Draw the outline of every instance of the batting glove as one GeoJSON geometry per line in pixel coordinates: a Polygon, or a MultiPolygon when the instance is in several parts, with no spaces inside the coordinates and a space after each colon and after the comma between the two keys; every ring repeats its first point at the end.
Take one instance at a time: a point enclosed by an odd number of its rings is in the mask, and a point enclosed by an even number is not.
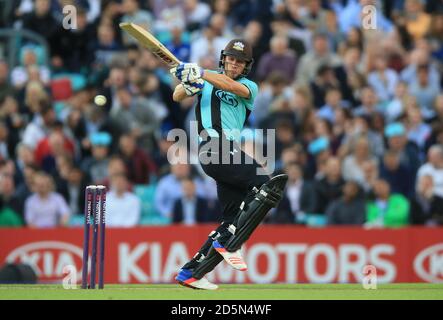
{"type": "Polygon", "coordinates": [[[204,69],[198,66],[197,64],[193,63],[180,63],[179,65],[175,67],[170,70],[171,73],[176,76],[176,78],[182,82],[191,82],[198,79],[202,78],[204,73],[204,69]]]}
{"type": "Polygon", "coordinates": [[[182,82],[182,85],[184,88],[187,96],[193,96],[201,92],[204,86],[204,80],[201,78],[191,82],[182,82]]]}

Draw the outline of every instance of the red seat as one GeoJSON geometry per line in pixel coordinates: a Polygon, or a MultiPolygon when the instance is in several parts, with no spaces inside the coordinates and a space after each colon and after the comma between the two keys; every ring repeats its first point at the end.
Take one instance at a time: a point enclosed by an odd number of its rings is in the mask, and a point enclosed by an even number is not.
{"type": "Polygon", "coordinates": [[[56,79],[51,81],[51,88],[52,94],[54,101],[62,101],[67,99],[71,97],[72,95],[72,87],[71,80],[68,78],[59,78],[61,79],[56,79]]]}

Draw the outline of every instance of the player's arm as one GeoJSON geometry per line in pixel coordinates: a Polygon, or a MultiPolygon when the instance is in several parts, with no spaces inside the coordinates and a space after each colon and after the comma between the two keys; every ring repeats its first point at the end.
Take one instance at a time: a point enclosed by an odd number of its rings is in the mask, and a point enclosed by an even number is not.
{"type": "Polygon", "coordinates": [[[173,101],[176,102],[180,102],[184,100],[184,99],[188,97],[182,84],[180,82],[175,88],[173,94],[173,101]]]}
{"type": "Polygon", "coordinates": [[[194,63],[180,63],[179,65],[171,69],[170,72],[175,75],[175,77],[183,83],[192,83],[193,81],[204,80],[210,83],[215,87],[224,91],[230,92],[238,96],[246,99],[250,98],[251,94],[249,90],[245,85],[238,82],[234,80],[223,74],[219,74],[215,73],[205,70],[196,64],[194,63]]]}
{"type": "Polygon", "coordinates": [[[244,85],[234,80],[223,74],[220,74],[208,72],[204,72],[202,78],[210,83],[217,88],[226,91],[230,92],[234,94],[243,98],[250,98],[250,92],[248,88],[244,85]]]}

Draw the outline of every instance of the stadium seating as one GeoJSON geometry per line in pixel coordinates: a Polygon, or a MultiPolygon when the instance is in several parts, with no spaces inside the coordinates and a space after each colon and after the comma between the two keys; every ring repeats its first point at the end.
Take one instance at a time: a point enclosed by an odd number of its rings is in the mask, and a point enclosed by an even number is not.
{"type": "Polygon", "coordinates": [[[169,219],[162,217],[157,211],[154,206],[154,200],[156,187],[155,183],[147,185],[138,185],[134,186],[134,192],[141,201],[141,218],[140,225],[162,225],[169,224],[169,219]]]}

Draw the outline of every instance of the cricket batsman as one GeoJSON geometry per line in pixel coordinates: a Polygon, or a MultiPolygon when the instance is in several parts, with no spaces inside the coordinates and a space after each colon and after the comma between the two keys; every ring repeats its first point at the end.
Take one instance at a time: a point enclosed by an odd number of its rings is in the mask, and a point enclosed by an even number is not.
{"type": "Polygon", "coordinates": [[[195,110],[199,136],[199,159],[205,173],[216,181],[218,197],[222,207],[223,221],[219,227],[210,233],[207,240],[191,260],[182,267],[175,279],[179,284],[196,289],[215,290],[218,286],[208,281],[204,276],[215,268],[223,259],[236,270],[245,271],[247,266],[242,256],[240,249],[272,207],[276,207],[280,202],[287,179],[287,175],[279,175],[272,178],[264,174],[257,174],[262,166],[241,150],[239,143],[240,137],[234,132],[241,132],[253,108],[253,103],[258,91],[257,84],[246,78],[251,69],[253,62],[251,45],[241,39],[233,39],[221,52],[218,72],[203,69],[195,63],[181,63],[169,71],[182,83],[176,86],[173,95],[174,101],[179,102],[190,96],[198,95],[195,110]],[[218,161],[202,161],[203,156],[215,156],[218,161]],[[215,151],[213,147],[208,148],[208,144],[220,146],[215,151]],[[233,161],[240,155],[241,161],[233,161]]]}

